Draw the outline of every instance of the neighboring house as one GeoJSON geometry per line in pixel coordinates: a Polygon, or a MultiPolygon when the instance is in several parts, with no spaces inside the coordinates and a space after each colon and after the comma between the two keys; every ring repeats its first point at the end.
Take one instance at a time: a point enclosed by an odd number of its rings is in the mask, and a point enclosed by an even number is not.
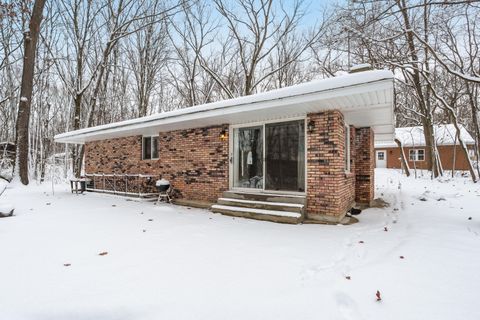
{"type": "MultiPolygon", "coordinates": [[[[441,163],[443,170],[452,170],[455,162],[455,170],[468,170],[468,161],[463,152],[456,137],[456,130],[453,124],[434,125],[435,139],[440,158],[441,163]]],[[[418,126],[416,127],[411,127],[395,128],[395,134],[396,138],[401,141],[406,159],[411,169],[415,168],[420,169],[429,169],[429,163],[430,159],[427,156],[423,127],[418,126]]],[[[400,149],[394,141],[376,141],[375,145],[376,163],[376,168],[402,168],[400,149]]],[[[461,125],[461,137],[463,141],[467,146],[471,158],[473,157],[473,153],[475,141],[465,128],[461,125]]]]}
{"type": "Polygon", "coordinates": [[[127,191],[135,188],[134,179],[122,181],[121,174],[141,174],[169,180],[173,185],[177,202],[193,204],[210,204],[213,211],[233,215],[284,222],[345,222],[345,214],[355,203],[368,205],[374,196],[374,136],[380,140],[392,139],[394,131],[393,120],[393,75],[390,71],[376,70],[349,74],[248,96],[171,111],[131,120],[88,128],[57,135],[55,141],[61,143],[85,144],[85,173],[92,175],[96,189],[108,189],[105,179],[114,174],[117,180],[112,184],[127,191]]]}

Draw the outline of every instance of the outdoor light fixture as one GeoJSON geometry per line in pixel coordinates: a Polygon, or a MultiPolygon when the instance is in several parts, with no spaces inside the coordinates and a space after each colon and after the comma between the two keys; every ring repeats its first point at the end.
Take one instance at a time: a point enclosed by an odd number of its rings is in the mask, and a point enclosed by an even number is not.
{"type": "Polygon", "coordinates": [[[310,120],[307,125],[308,132],[310,133],[314,131],[315,127],[315,122],[312,120],[310,120]]]}
{"type": "Polygon", "coordinates": [[[220,139],[222,140],[226,140],[227,138],[227,134],[225,130],[222,130],[220,133],[220,139]]]}

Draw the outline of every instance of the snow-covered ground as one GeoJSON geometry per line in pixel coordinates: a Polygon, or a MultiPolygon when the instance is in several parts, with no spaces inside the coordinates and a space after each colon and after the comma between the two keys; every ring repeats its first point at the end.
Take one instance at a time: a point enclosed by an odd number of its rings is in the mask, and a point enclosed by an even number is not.
{"type": "Polygon", "coordinates": [[[480,187],[463,178],[432,182],[427,178],[407,179],[394,170],[378,170],[376,194],[392,204],[389,208],[365,210],[359,217],[360,222],[351,226],[285,225],[216,215],[204,210],[131,201],[119,197],[97,194],[71,195],[66,186],[56,186],[55,195],[51,195],[51,186],[9,187],[0,199],[14,204],[16,208],[14,217],[0,219],[0,319],[11,319],[311,319],[480,319],[480,309],[476,306],[480,289],[480,187]],[[375,301],[378,289],[383,300],[375,301]]]}

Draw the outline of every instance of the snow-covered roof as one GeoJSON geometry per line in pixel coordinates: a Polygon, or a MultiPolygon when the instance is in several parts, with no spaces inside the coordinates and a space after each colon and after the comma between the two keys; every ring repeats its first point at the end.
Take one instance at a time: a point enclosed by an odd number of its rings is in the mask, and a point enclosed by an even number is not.
{"type": "MultiPolygon", "coordinates": [[[[403,146],[411,147],[414,146],[426,146],[423,128],[422,126],[416,126],[414,127],[403,127],[395,129],[395,137],[401,141],[403,146]]],[[[452,124],[434,125],[434,133],[437,145],[450,145],[459,144],[458,140],[456,140],[456,127],[452,124]]],[[[461,130],[461,139],[467,144],[475,144],[474,140],[463,125],[459,125],[461,130]]],[[[395,141],[375,141],[375,148],[380,148],[397,147],[395,141]]]]}
{"type": "Polygon", "coordinates": [[[343,112],[346,122],[357,127],[368,126],[372,127],[376,135],[386,140],[391,138],[394,132],[393,117],[393,74],[386,70],[373,70],[323,79],[252,95],[185,108],[144,117],[63,133],[55,136],[55,141],[63,143],[83,143],[90,141],[144,134],[154,134],[162,132],[223,124],[238,124],[259,121],[273,120],[298,116],[303,116],[309,113],[319,112],[331,109],[338,109],[343,112]]]}

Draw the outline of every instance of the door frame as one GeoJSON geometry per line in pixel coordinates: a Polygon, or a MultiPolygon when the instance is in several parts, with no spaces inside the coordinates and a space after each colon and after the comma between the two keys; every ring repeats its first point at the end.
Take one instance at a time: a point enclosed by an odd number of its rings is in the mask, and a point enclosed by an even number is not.
{"type": "Polygon", "coordinates": [[[254,193],[286,194],[301,195],[306,195],[308,186],[307,185],[307,176],[308,172],[307,167],[307,132],[307,116],[301,116],[299,117],[285,118],[273,120],[260,121],[229,125],[229,189],[236,191],[254,193]],[[304,160],[305,162],[304,166],[305,170],[304,178],[305,192],[293,191],[282,191],[265,189],[266,159],[266,145],[265,124],[288,122],[293,121],[298,121],[303,119],[304,123],[304,160]],[[234,187],[234,176],[233,172],[234,168],[233,164],[234,160],[234,145],[233,147],[234,139],[234,129],[241,128],[255,127],[256,126],[262,126],[263,128],[262,132],[263,146],[263,189],[234,187]]]}
{"type": "Polygon", "coordinates": [[[375,151],[375,167],[378,168],[387,168],[387,150],[385,149],[379,149],[375,151]],[[384,160],[385,166],[383,167],[379,167],[378,164],[378,154],[379,152],[383,152],[384,154],[384,160]]]}

